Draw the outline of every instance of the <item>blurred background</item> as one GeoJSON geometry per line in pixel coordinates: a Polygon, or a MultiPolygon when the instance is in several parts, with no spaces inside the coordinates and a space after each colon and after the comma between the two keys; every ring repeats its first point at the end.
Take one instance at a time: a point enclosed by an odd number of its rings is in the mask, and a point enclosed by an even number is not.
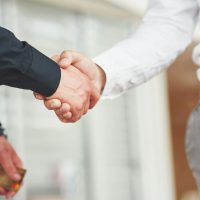
{"type": "MultiPolygon", "coordinates": [[[[79,122],[75,124],[63,124],[59,122],[52,112],[47,111],[44,107],[42,102],[36,101],[30,91],[24,91],[0,86],[0,118],[6,128],[10,140],[24,160],[25,167],[28,171],[22,191],[14,198],[18,200],[108,200],[112,199],[119,200],[195,200],[200,199],[196,191],[196,187],[186,161],[184,149],[184,138],[187,120],[190,112],[199,100],[199,84],[195,76],[196,68],[191,60],[192,48],[199,39],[199,31],[197,30],[194,38],[194,42],[191,46],[173,65],[168,72],[160,75],[139,87],[114,100],[101,101],[98,106],[79,122]]],[[[119,41],[131,35],[139,24],[147,6],[147,0],[14,0],[0,0],[0,25],[13,31],[17,37],[28,42],[49,56],[59,53],[64,49],[76,50],[93,58],[119,41]]]]}

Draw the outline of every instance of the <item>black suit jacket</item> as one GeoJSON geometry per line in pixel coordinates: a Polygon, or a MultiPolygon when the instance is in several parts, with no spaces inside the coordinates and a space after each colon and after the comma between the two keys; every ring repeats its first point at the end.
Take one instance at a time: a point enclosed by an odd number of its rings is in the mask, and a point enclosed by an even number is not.
{"type": "Polygon", "coordinates": [[[47,97],[52,95],[56,90],[59,84],[61,74],[59,66],[54,62],[30,45],[28,43],[19,41],[14,35],[13,33],[1,27],[0,28],[0,85],[5,85],[18,88],[31,90],[39,93],[47,97]]]}
{"type": "MultiPolygon", "coordinates": [[[[56,90],[59,84],[61,75],[59,66],[57,64],[27,43],[19,41],[14,35],[13,33],[1,27],[0,28],[0,85],[5,85],[18,88],[31,90],[39,93],[47,97],[52,95],[56,90]]],[[[3,129],[0,123],[0,136],[3,135],[3,129]]]]}

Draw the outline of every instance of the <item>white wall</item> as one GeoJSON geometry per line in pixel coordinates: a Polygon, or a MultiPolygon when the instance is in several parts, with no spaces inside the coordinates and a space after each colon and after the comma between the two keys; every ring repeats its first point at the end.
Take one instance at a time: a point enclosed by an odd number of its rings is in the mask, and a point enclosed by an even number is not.
{"type": "Polygon", "coordinates": [[[133,12],[137,13],[139,16],[143,15],[144,12],[147,6],[148,2],[148,0],[122,0],[124,1],[118,0],[106,0],[123,8],[125,8],[132,11],[133,12]]]}
{"type": "MultiPolygon", "coordinates": [[[[141,17],[142,17],[145,12],[147,8],[148,2],[148,0],[122,0],[124,1],[118,0],[107,0],[107,1],[126,9],[130,10],[134,13],[141,17]]],[[[194,33],[194,40],[196,41],[200,41],[200,25],[198,22],[197,27],[194,33]]]]}
{"type": "MultiPolygon", "coordinates": [[[[7,126],[14,143],[18,146],[23,146],[28,174],[25,184],[28,190],[28,195],[56,194],[60,192],[56,183],[54,174],[59,164],[63,162],[74,169],[72,176],[74,176],[68,187],[75,184],[77,191],[70,191],[70,200],[108,200],[112,199],[119,200],[124,199],[129,200],[153,200],[157,199],[168,200],[174,200],[173,181],[173,171],[171,167],[170,144],[166,95],[165,79],[161,76],[142,87],[134,90],[127,95],[112,101],[101,102],[97,108],[82,121],[73,125],[62,125],[53,114],[45,110],[41,102],[34,101],[31,92],[20,91],[15,89],[1,90],[1,97],[4,103],[0,105],[2,118],[7,115],[7,126]],[[10,109],[6,109],[15,97],[17,99],[10,109]],[[77,183],[76,176],[80,177],[77,183]]],[[[15,31],[20,38],[28,41],[43,52],[50,56],[64,49],[73,49],[81,51],[89,55],[93,56],[110,47],[118,41],[126,37],[133,30],[130,20],[126,21],[117,19],[96,17],[81,14],[64,9],[23,1],[21,0],[14,17],[14,26],[10,25],[10,14],[5,18],[3,24],[15,31]]],[[[12,1],[7,1],[8,7],[4,9],[4,16],[12,1]]],[[[25,200],[19,196],[18,199],[25,200]]]]}

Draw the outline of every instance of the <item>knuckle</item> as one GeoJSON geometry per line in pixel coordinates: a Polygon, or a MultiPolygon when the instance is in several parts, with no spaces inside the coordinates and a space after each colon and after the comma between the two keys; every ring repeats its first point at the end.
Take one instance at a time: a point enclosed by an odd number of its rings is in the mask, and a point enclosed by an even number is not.
{"type": "Polygon", "coordinates": [[[91,93],[91,87],[89,85],[85,87],[85,91],[87,94],[91,93]]]}
{"type": "Polygon", "coordinates": [[[82,110],[83,106],[83,104],[84,103],[80,102],[76,105],[76,108],[74,109],[76,109],[78,113],[82,110]]]}
{"type": "Polygon", "coordinates": [[[86,95],[85,93],[83,96],[82,94],[81,101],[81,109],[87,100],[88,98],[88,97],[87,93],[86,95]]]}
{"type": "Polygon", "coordinates": [[[72,117],[69,121],[70,123],[74,123],[78,121],[80,118],[80,114],[75,115],[77,116],[72,117]]]}
{"type": "Polygon", "coordinates": [[[69,51],[65,50],[64,49],[63,54],[68,54],[68,52],[69,51]]]}
{"type": "Polygon", "coordinates": [[[61,55],[62,58],[69,57],[69,53],[70,55],[69,51],[65,50],[62,52],[62,57],[61,55]]]}
{"type": "Polygon", "coordinates": [[[91,87],[91,83],[89,79],[86,77],[85,78],[85,86],[90,88],[91,87]]]}
{"type": "Polygon", "coordinates": [[[15,170],[12,166],[8,165],[7,167],[8,173],[12,174],[16,171],[15,170]]]}
{"type": "Polygon", "coordinates": [[[66,103],[63,105],[63,106],[65,110],[70,110],[70,105],[66,103]]]}
{"type": "MultiPolygon", "coordinates": [[[[4,167],[5,171],[9,174],[7,175],[11,175],[12,176],[15,172],[16,171],[15,168],[14,168],[10,165],[9,165],[6,163],[4,163],[4,167]]],[[[2,164],[3,166],[3,163],[2,164]]]]}
{"type": "Polygon", "coordinates": [[[78,99],[79,97],[79,102],[77,103],[85,101],[83,99],[85,98],[86,94],[84,90],[82,90],[79,94],[78,99]]]}
{"type": "Polygon", "coordinates": [[[1,150],[0,155],[1,160],[6,160],[8,153],[9,152],[5,149],[3,150],[1,150]]]}
{"type": "Polygon", "coordinates": [[[79,93],[81,94],[79,94],[81,98],[80,98],[84,103],[85,101],[88,97],[89,95],[90,97],[90,88],[85,88],[79,93]]]}

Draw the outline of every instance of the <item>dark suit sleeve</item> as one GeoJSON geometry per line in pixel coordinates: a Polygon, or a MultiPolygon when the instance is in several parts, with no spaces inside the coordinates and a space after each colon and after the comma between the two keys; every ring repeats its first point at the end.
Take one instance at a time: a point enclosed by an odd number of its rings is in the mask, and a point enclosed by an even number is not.
{"type": "Polygon", "coordinates": [[[0,121],[0,135],[3,134],[4,134],[4,129],[0,121]]]}
{"type": "Polygon", "coordinates": [[[61,75],[60,69],[58,65],[50,59],[37,50],[27,43],[19,41],[14,35],[13,33],[1,27],[0,28],[0,85],[5,85],[18,88],[31,90],[35,92],[39,93],[47,97],[52,95],[56,90],[59,84],[61,75]]]}

